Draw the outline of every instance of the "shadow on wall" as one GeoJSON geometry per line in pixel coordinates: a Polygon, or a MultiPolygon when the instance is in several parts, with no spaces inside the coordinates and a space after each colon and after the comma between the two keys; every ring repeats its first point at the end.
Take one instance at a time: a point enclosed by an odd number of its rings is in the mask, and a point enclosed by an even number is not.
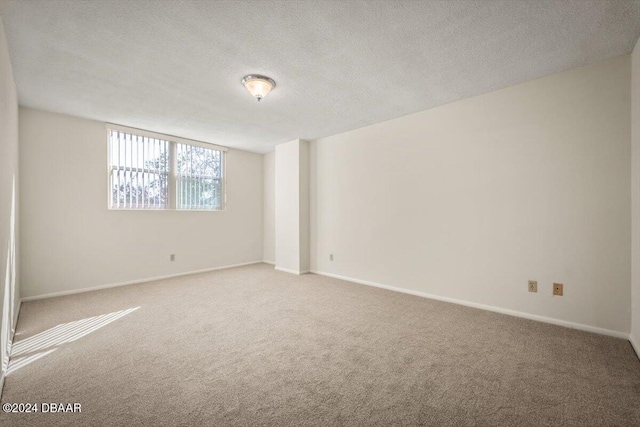
{"type": "Polygon", "coordinates": [[[134,307],[128,309],[83,319],[63,324],[58,325],[43,332],[17,342],[13,345],[11,353],[11,358],[8,368],[7,374],[10,374],[25,366],[54,352],[62,345],[73,342],[131,313],[141,307],[134,307]]]}
{"type": "Polygon", "coordinates": [[[11,339],[15,324],[13,326],[15,302],[15,286],[16,272],[15,251],[16,247],[15,238],[15,198],[16,194],[15,187],[15,175],[13,175],[10,219],[10,224],[5,276],[2,311],[0,343],[2,360],[1,361],[1,368],[3,374],[7,373],[10,354],[11,339]]]}

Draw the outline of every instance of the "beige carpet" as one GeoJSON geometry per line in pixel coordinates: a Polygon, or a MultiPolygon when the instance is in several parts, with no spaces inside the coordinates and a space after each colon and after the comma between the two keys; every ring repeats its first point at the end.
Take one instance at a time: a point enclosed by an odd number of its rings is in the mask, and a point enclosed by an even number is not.
{"type": "Polygon", "coordinates": [[[235,425],[319,425],[539,426],[543,425],[608,426],[640,425],[640,364],[627,341],[583,332],[312,275],[298,276],[277,272],[263,264],[23,304],[18,326],[17,344],[1,401],[82,403],[81,414],[0,414],[0,425],[85,426],[235,425]]]}

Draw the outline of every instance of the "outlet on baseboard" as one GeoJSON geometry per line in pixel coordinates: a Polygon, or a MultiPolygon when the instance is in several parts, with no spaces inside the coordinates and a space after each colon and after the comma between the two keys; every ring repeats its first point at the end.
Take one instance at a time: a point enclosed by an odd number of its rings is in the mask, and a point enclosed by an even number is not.
{"type": "Polygon", "coordinates": [[[175,254],[170,254],[170,261],[175,261],[175,254]]]}
{"type": "Polygon", "coordinates": [[[334,258],[333,254],[329,254],[329,260],[332,261],[334,260],[334,258]]]}
{"type": "Polygon", "coordinates": [[[533,280],[529,280],[528,283],[528,291],[531,292],[537,292],[537,281],[533,280]]]}

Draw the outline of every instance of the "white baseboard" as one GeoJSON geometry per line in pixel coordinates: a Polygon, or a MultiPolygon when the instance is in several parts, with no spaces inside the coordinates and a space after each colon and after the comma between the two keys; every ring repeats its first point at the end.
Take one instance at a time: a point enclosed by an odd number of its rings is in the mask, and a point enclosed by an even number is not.
{"type": "Polygon", "coordinates": [[[13,320],[13,326],[11,335],[11,343],[13,343],[13,340],[15,335],[17,324],[18,319],[22,304],[22,300],[20,300],[17,308],[16,313],[13,320]]]}
{"type": "Polygon", "coordinates": [[[636,341],[632,334],[629,335],[629,340],[638,358],[640,359],[640,343],[636,341]]]}
{"type": "Polygon", "coordinates": [[[471,302],[407,289],[385,285],[374,282],[352,278],[324,272],[311,270],[311,273],[334,278],[360,284],[384,289],[426,298],[452,303],[518,317],[566,327],[613,337],[629,340],[631,336],[627,333],[621,332],[563,320],[512,310],[494,306],[471,302]]]}
{"type": "Polygon", "coordinates": [[[143,283],[177,277],[214,271],[262,263],[263,260],[248,262],[205,269],[185,272],[168,275],[135,280],[131,281],[117,283],[113,284],[101,285],[93,287],[70,290],[50,293],[27,297],[21,299],[22,302],[51,298],[61,296],[76,294],[117,287],[143,283]]]}
{"type": "Polygon", "coordinates": [[[289,269],[278,267],[277,266],[273,268],[278,271],[299,275],[310,273],[310,271],[308,270],[300,271],[289,269]]]}
{"type": "Polygon", "coordinates": [[[264,260],[262,262],[267,264],[274,265],[275,267],[275,263],[274,261],[264,260]]]}

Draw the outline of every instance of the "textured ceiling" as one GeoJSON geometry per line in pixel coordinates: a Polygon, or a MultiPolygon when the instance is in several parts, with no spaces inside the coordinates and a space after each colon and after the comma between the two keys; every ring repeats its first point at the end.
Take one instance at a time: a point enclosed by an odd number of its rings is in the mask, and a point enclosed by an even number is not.
{"type": "Polygon", "coordinates": [[[121,124],[258,152],[270,151],[274,145],[297,138],[316,139],[375,123],[631,52],[640,32],[640,1],[574,1],[270,1],[112,1],[0,0],[20,102],[24,106],[121,124]],[[258,104],[239,82],[248,73],[262,73],[276,79],[277,88],[258,104]]]}

